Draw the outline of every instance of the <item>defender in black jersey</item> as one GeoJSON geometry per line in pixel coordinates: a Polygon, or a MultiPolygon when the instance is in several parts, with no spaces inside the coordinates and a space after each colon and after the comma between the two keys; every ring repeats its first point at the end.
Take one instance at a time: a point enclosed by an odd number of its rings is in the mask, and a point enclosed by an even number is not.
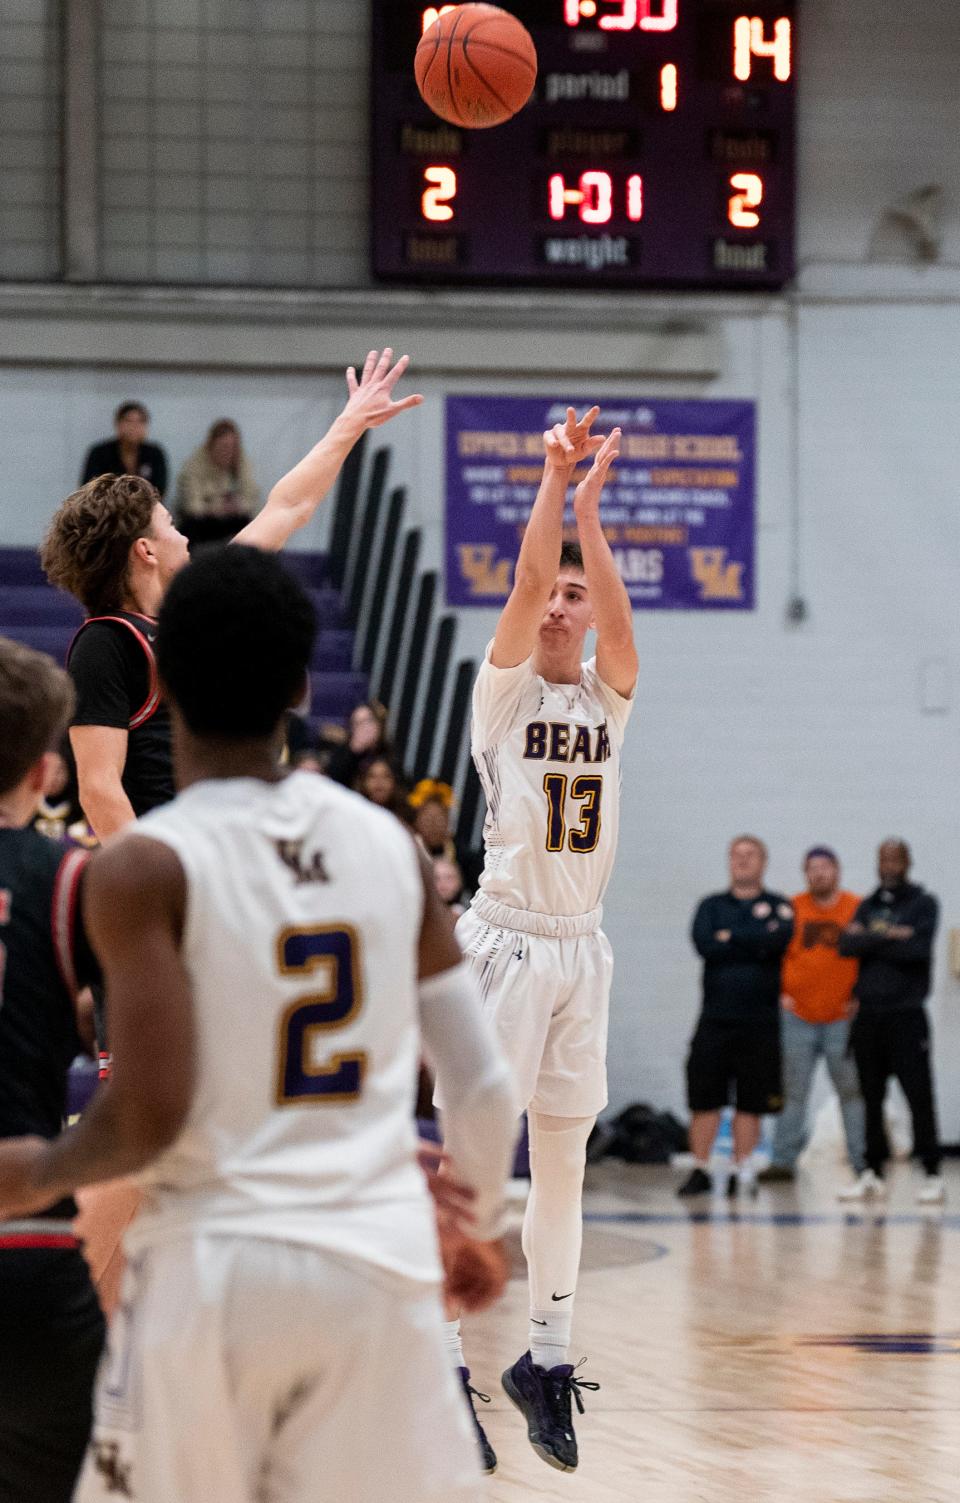
{"type": "MultiPolygon", "coordinates": [[[[0,1138],[55,1138],[63,1127],[68,1064],[82,1048],[74,1006],[78,987],[96,978],[96,966],[79,921],[79,896],[87,854],[61,846],[27,827],[43,794],[48,752],[58,744],[70,713],[73,697],[67,676],[46,657],[0,637],[0,1138]]],[[[73,1225],[74,1201],[65,1198],[21,1220],[0,1221],[0,1503],[68,1503],[89,1437],[93,1382],[104,1339],[104,1320],[73,1225]]]]}
{"type": "MultiPolygon", "coordinates": [[[[172,578],[188,561],[188,539],[178,531],[156,488],[138,475],[99,475],[66,499],[54,517],[40,552],[49,580],[74,595],[89,614],[69,653],[69,670],[77,691],[77,711],[71,726],[71,741],[77,764],[81,804],[88,821],[101,841],[174,795],[169,723],[157,682],[152,642],[161,600],[172,578]]],[[[353,368],[347,371],[348,400],[326,435],[271,491],[262,510],[233,541],[267,550],[279,550],[295,532],[310,521],[361,434],[423,401],[419,394],[393,401],[392,392],[407,366],[406,355],[393,364],[393,351],[370,351],[358,380],[353,368]]],[[[242,679],[242,667],[225,660],[224,671],[242,679]]]]}

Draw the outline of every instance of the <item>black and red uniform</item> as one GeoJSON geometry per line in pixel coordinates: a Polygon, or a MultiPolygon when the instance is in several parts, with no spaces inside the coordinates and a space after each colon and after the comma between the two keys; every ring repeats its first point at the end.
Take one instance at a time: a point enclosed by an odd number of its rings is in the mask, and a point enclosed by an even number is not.
{"type": "MultiPolygon", "coordinates": [[[[103,1317],[73,1225],[76,1206],[70,1198],[23,1219],[0,1221],[0,1503],[69,1503],[91,1426],[93,1381],[104,1338],[103,1317]]],[[[83,934],[78,902],[87,853],[65,849],[31,829],[0,828],[0,1137],[56,1136],[63,1126],[68,1066],[83,1047],[76,1027],[75,1000],[77,988],[95,979],[96,965],[83,934]]]]}
{"type": "Polygon", "coordinates": [[[99,726],[128,731],[127,754],[120,781],[137,817],[160,805],[170,802],[174,796],[170,714],[160,695],[155,656],[156,620],[143,615],[119,610],[108,615],[88,618],[76,634],[67,655],[67,668],[76,690],[76,707],[71,726],[99,726]]]}

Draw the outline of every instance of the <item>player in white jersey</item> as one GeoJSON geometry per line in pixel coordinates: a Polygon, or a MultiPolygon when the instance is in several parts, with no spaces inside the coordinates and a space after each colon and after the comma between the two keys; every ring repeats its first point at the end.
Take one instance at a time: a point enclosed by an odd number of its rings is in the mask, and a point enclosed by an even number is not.
{"type": "MultiPolygon", "coordinates": [[[[607,1099],[605,1058],[612,956],[601,926],[601,900],[613,866],[618,828],[621,747],[638,675],[630,603],[600,523],[600,501],[607,470],[618,454],[619,429],[604,440],[589,435],[597,407],[578,422],[574,412],[545,435],[546,467],[520,550],[512,591],[477,679],[473,698],[472,751],[487,798],[484,869],[473,905],[458,922],[457,933],[515,1076],[530,1132],[531,1188],[522,1231],[530,1285],[529,1349],[503,1376],[503,1387],[527,1420],[529,1439],[542,1459],[560,1470],[573,1470],[578,1459],[570,1399],[582,1410],[581,1386],[567,1357],[582,1238],[582,1188],[587,1138],[607,1099]],[[562,544],[564,504],[575,466],[593,453],[595,462],[573,498],[580,547],[562,544]],[[585,636],[596,628],[596,656],[582,662],[585,636]]],[[[447,1345],[455,1367],[466,1374],[459,1325],[448,1303],[447,1345]]],[[[494,1451],[481,1431],[482,1464],[489,1473],[497,1466],[494,1451]]],[[[437,1092],[442,1104],[454,1099],[440,1074],[437,1092]]]]}
{"type": "Polygon", "coordinates": [[[114,1075],[78,1126],[52,1144],[25,1138],[0,1145],[0,1216],[67,1194],[79,1184],[139,1171],[146,1201],[127,1238],[129,1262],[122,1305],[99,1378],[94,1436],[76,1497],[83,1503],[130,1497],[141,1503],[313,1503],[319,1496],[361,1503],[449,1503],[477,1499],[480,1475],[469,1418],[443,1352],[436,1225],[427,1186],[416,1162],[413,1105],[421,1045],[453,1083],[452,1150],[459,1173],[476,1191],[470,1236],[453,1228],[446,1241],[447,1285],[480,1309],[501,1291],[507,1273],[498,1234],[517,1114],[507,1066],[496,1048],[427,869],[398,820],[312,773],[285,775],[278,765],[286,710],[300,695],[315,629],[308,599],[274,557],[237,546],[201,557],[176,578],[161,612],[156,653],[173,709],[179,798],[111,842],[91,864],[85,917],[103,965],[111,1010],[114,1075]]]}

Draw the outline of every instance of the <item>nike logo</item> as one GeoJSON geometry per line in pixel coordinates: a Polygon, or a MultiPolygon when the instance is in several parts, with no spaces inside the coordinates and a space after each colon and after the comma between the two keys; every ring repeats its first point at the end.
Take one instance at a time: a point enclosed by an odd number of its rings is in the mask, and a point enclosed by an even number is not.
{"type": "Polygon", "coordinates": [[[558,1302],[571,1298],[573,1294],[573,1290],[571,1292],[562,1296],[558,1296],[554,1292],[551,1297],[553,1301],[558,1302]]]}
{"type": "Polygon", "coordinates": [[[535,1323],[539,1326],[546,1327],[549,1322],[530,1317],[531,1323],[535,1323]]]}

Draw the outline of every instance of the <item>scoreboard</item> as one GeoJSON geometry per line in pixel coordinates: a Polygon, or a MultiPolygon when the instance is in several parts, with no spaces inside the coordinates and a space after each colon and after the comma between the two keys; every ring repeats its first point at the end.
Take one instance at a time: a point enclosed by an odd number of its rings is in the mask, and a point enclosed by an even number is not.
{"type": "Polygon", "coordinates": [[[506,0],[505,6],[531,31],[540,67],[533,99],[512,121],[483,131],[460,128],[434,117],[417,92],[412,64],[420,35],[447,8],[407,0],[372,0],[372,259],[374,275],[384,280],[454,285],[560,285],[585,287],[780,287],[794,272],[794,125],[796,70],[796,0],[506,0]]]}

